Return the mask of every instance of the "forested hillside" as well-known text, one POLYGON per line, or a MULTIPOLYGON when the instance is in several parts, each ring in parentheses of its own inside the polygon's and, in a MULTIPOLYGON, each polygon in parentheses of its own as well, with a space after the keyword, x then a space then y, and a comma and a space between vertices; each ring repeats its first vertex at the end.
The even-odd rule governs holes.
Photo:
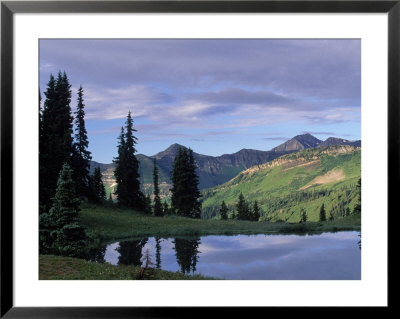
POLYGON ((236 177, 224 184, 204 191, 202 200, 203 218, 212 218, 219 215, 219 208, 223 200, 227 205, 230 212, 234 211, 240 192, 244 195, 246 201, 250 203, 256 200, 261 209, 261 220, 295 222, 300 222, 302 209, 306 212, 309 221, 318 221, 320 207, 324 203, 328 216, 332 215, 336 219, 352 212, 357 202, 357 183, 361 174, 361 148, 348 145, 337 146, 314 148, 286 155, 265 164, 255 166, 240 173, 236 177))

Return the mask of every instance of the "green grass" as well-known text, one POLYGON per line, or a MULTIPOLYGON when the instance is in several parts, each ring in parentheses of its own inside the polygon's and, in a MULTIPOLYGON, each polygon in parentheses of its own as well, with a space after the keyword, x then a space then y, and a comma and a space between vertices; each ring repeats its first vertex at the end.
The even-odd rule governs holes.
POLYGON ((100 241, 107 242, 118 239, 147 237, 151 236, 166 237, 172 237, 200 235, 222 235, 245 234, 277 233, 284 232, 314 232, 338 230, 356 230, 360 228, 360 218, 355 218, 351 216, 331 222, 321 223, 306 223, 301 226, 299 224, 243 221, 235 220, 201 220, 175 216, 159 217, 148 216, 142 213, 130 210, 126 210, 108 206, 99 206, 91 204, 82 204, 81 220, 91 237, 99 239, 100 241))
MULTIPOLYGON (((39 279, 42 280, 137 280, 141 271, 140 267, 120 265, 116 266, 106 263, 95 263, 76 258, 46 255, 39 255, 39 279)), ((177 272, 172 272, 154 269, 149 269, 144 272, 143 279, 166 280, 181 280, 214 279, 197 275, 190 276, 177 272)))

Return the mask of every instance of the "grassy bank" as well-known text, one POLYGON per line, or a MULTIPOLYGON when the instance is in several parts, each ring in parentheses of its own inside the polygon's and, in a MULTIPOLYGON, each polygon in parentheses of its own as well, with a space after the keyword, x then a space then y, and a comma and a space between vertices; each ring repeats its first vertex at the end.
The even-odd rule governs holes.
POLYGON ((135 280, 139 279, 148 280, 195 280, 214 279, 197 275, 191 276, 176 272, 171 272, 154 269, 149 269, 142 273, 140 267, 120 265, 116 266, 106 263, 95 263, 76 258, 47 255, 39 255, 39 279, 42 280, 135 280))
POLYGON ((256 222, 233 220, 199 220, 175 216, 159 217, 147 216, 142 213, 130 210, 126 210, 115 207, 107 207, 88 204, 82 204, 81 220, 90 235, 103 241, 126 238, 155 236, 164 237, 172 236, 213 235, 249 234, 272 233, 320 232, 327 231, 354 230, 359 230, 361 225, 360 216, 354 215, 332 221, 322 223, 314 222, 309 222, 302 224, 272 223, 266 222, 256 222))

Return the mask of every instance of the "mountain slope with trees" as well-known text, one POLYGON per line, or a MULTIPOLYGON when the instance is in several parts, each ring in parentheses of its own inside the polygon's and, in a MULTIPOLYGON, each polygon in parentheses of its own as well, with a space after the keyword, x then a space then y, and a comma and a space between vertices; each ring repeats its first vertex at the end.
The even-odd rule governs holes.
POLYGON ((331 210, 334 217, 342 217, 353 211, 358 201, 357 196, 357 185, 361 172, 361 149, 350 145, 310 149, 286 155, 265 164, 253 167, 242 172, 226 183, 211 189, 203 190, 202 207, 202 218, 212 218, 218 216, 221 204, 224 200, 229 210, 228 216, 234 211, 241 193, 249 203, 257 201, 260 209, 261 220, 293 222, 299 222, 304 215, 303 208, 309 221, 318 221, 318 216, 321 205, 325 202, 325 208, 329 214, 331 210))

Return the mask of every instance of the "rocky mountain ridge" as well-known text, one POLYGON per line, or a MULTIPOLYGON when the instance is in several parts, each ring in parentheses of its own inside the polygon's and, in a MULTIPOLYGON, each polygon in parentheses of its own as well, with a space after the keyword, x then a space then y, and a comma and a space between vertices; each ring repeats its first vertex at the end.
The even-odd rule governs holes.
MULTIPOLYGON (((224 154, 217 157, 200 154, 194 152, 194 157, 198 167, 199 183, 199 188, 202 189, 210 188, 228 181, 244 170, 270 162, 282 156, 306 149, 336 145, 352 145, 356 146, 361 145, 361 141, 356 141, 352 142, 347 140, 335 138, 329 138, 325 141, 321 141, 310 134, 304 134, 295 136, 295 137, 269 151, 264 151, 249 149, 244 149, 232 154, 224 154)), ((177 153, 179 148, 184 146, 175 143, 163 151, 152 156, 148 156, 141 154, 137 155, 140 165, 139 170, 142 188, 145 193, 152 193, 153 186, 152 183, 153 161, 156 158, 159 171, 159 176, 160 184, 162 184, 161 191, 161 196, 167 196, 172 185, 170 181, 174 158, 177 153)), ((115 183, 115 179, 113 175, 114 164, 104 164, 93 161, 91 163, 91 172, 95 167, 99 167, 103 175, 103 180, 108 191, 113 190, 115 183)))

